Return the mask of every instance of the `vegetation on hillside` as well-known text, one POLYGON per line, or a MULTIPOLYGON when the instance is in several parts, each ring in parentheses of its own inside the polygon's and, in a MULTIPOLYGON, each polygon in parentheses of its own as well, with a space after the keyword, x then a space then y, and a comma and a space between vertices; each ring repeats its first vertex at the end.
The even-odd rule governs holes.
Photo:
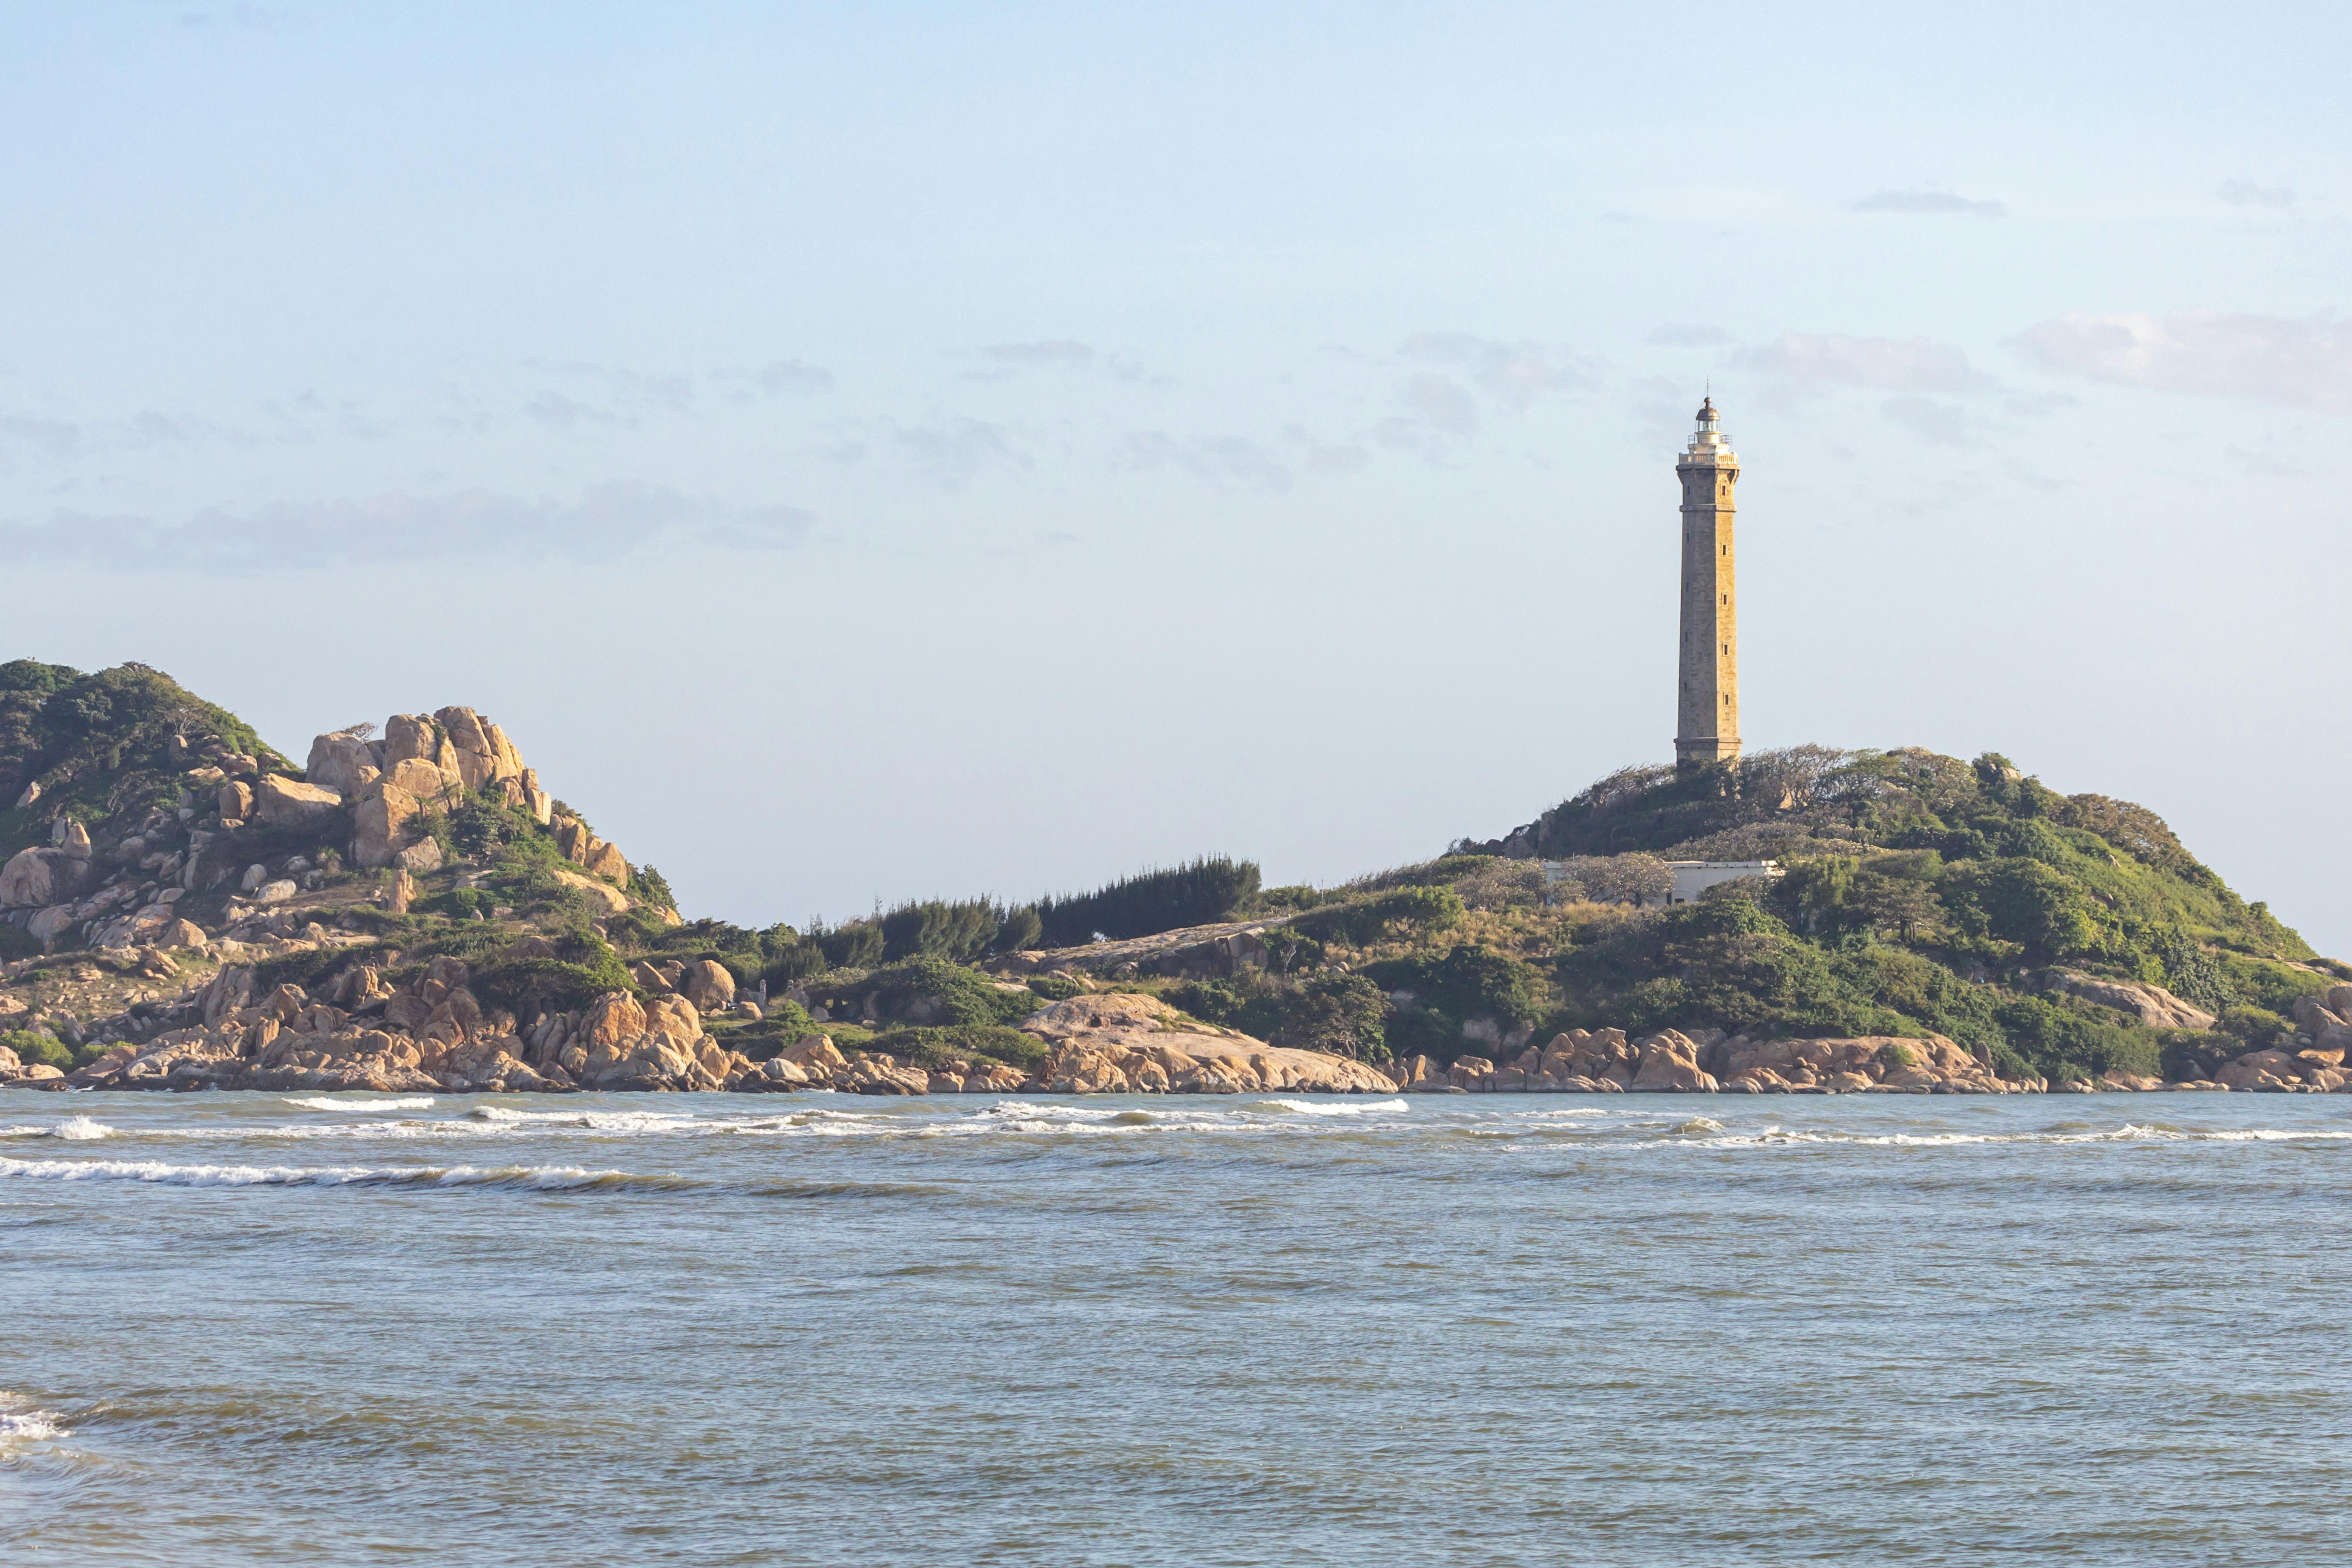
MULTIPOLYGON (((2021 1075, 2208 1071, 2218 1056, 2291 1034, 2294 1003, 2352 972, 2316 956, 2262 904, 2243 901, 2145 806, 2051 790, 1995 753, 1967 763, 1919 750, 1848 752, 1802 746, 1683 774, 1662 765, 1614 773, 1513 834, 1334 888, 1263 888, 1256 864, 1218 856, 1022 905, 988 898, 914 902, 841 925, 743 927, 711 920, 678 923, 667 883, 648 865, 629 869, 630 908, 615 913, 531 815, 485 793, 436 803, 424 821, 448 861, 401 914, 381 906, 386 874, 345 868, 337 845, 254 824, 234 836, 236 860, 306 861, 301 909, 370 939, 358 952, 292 952, 268 961, 264 981, 310 984, 360 956, 399 981, 441 955, 467 961, 484 1003, 526 1014, 646 985, 644 966, 714 961, 768 1004, 764 1018, 724 1020, 730 1042, 756 1058, 787 1047, 819 1019, 845 1044, 881 1043, 915 1059, 984 1057, 1024 1066, 1035 1045, 1012 1026, 1038 1005, 1109 985, 1155 992, 1192 1016, 1280 1043, 1358 1056, 1492 1054, 1509 1040, 1576 1026, 1817 1036, 1942 1033, 2021 1075), (1264 963, 1231 973, 1120 969, 1035 974, 1028 953, 1242 918, 1263 921, 1264 963), (2135 1016, 2061 994, 2050 982, 2061 969, 2158 985, 2221 1019, 2214 1035, 2150 1030, 2135 1016), (1670 859, 1777 859, 1785 875, 1724 885, 1695 903, 1660 908, 1670 859), (512 939, 529 929, 548 950, 516 957, 512 939)), ((84 820, 100 849, 164 823, 194 856, 213 808, 205 768, 297 773, 236 717, 136 664, 92 675, 23 659, 0 668, 0 855, 47 841, 58 812, 84 820)), ((205 860, 176 910, 216 931, 236 888, 205 860)), ((25 931, 0 926, 0 961, 38 950, 25 931)), ((71 1049, 37 1032, 23 1047, 46 1058, 71 1049)))

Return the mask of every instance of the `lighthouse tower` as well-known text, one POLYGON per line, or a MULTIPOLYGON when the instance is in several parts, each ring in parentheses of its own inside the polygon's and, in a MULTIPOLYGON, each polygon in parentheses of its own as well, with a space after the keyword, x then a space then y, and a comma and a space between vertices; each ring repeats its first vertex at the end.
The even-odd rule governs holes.
POLYGON ((1677 731, 1675 742, 1677 767, 1686 771, 1708 763, 1733 761, 1739 756, 1734 520, 1738 459, 1722 433, 1710 395, 1698 412, 1696 432, 1675 465, 1681 486, 1682 563, 1677 731))

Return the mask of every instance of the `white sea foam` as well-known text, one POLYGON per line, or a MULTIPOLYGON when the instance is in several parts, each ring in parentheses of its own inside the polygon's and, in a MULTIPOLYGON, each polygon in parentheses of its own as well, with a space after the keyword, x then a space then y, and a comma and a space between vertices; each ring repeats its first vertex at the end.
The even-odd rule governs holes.
POLYGON ((399 1097, 378 1100, 344 1100, 323 1096, 285 1098, 284 1103, 306 1109, 327 1110, 375 1110, 430 1109, 436 1102, 433 1097, 399 1097))
POLYGON ((1275 1099, 1247 1103, 1254 1109, 1275 1108, 1299 1114, 1327 1116, 1355 1116, 1406 1110, 1410 1109, 1408 1102, 1402 1099, 1366 1100, 1354 1099, 1318 1100, 1275 1099))
POLYGON ((115 1134, 117 1130, 85 1115, 73 1115, 56 1122, 0 1126, 0 1137, 49 1137, 70 1141, 88 1141, 100 1139, 115 1134))
POLYGON ((668 1179, 639 1177, 619 1171, 591 1171, 578 1166, 452 1167, 273 1166, 220 1164, 176 1164, 157 1161, 25 1160, 0 1157, 0 1176, 65 1182, 115 1181, 190 1187, 394 1185, 434 1186, 506 1185, 548 1190, 632 1184, 674 1185, 668 1179))
POLYGON ((0 1445, 57 1440, 70 1436, 70 1431, 60 1424, 62 1418, 57 1412, 35 1411, 0 1412, 0 1445))

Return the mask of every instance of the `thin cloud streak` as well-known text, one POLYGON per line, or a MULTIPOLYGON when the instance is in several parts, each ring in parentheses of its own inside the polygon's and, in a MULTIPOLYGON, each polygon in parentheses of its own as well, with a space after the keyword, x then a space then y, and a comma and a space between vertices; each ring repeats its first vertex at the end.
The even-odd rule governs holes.
POLYGON ((2195 310, 2169 314, 2076 312, 2034 325, 2013 341, 2016 346, 2045 369, 2100 381, 2147 389, 2239 398, 2340 414, 2352 413, 2352 323, 2322 317, 2298 319, 2195 310))
POLYGON ((814 525, 811 513, 785 505, 743 506, 640 483, 614 482, 588 487, 577 500, 532 500, 474 489, 433 497, 394 494, 366 500, 339 500, 281 504, 249 511, 206 508, 181 524, 134 516, 105 516, 59 510, 45 521, 0 521, 0 546, 18 564, 76 568, 123 574, 175 574, 247 577, 362 566, 395 566, 449 561, 520 560, 600 563, 655 551, 782 551, 803 543, 814 525))
POLYGON ((1948 191, 1934 189, 1895 190, 1882 190, 1853 202, 1848 210, 1858 215, 1885 215, 1934 216, 1964 216, 1986 220, 1999 219, 2007 214, 2006 205, 1997 200, 1967 198, 1948 191))

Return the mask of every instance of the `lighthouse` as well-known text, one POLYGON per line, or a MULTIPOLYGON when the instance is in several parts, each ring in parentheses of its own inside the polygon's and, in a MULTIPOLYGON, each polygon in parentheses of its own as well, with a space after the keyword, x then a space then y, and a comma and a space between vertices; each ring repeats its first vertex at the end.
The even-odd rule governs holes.
POLYGON ((1678 770, 1689 771, 1706 763, 1735 761, 1740 754, 1734 531, 1735 489, 1740 471, 1709 395, 1697 414, 1696 433, 1675 464, 1682 494, 1681 608, 1675 754, 1678 770))

